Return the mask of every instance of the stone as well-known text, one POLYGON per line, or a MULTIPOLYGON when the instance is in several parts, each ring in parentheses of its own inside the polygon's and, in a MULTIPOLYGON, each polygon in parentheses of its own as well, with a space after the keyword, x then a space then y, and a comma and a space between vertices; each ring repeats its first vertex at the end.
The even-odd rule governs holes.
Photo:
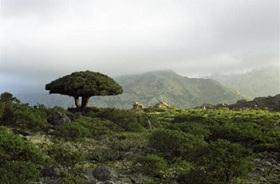
POLYGON ((116 184, 112 181, 106 181, 104 182, 102 183, 104 184, 116 184))
POLYGON ((130 178, 132 182, 132 183, 137 184, 143 184, 144 180, 143 182, 143 176, 140 174, 138 175, 134 174, 136 175, 131 175, 130 178))
POLYGON ((169 108, 171 106, 167 103, 162 101, 157 104, 153 106, 156 108, 165 109, 165 108, 169 108))
POLYGON ((52 167, 44 167, 41 171, 41 175, 44 177, 58 177, 60 174, 60 170, 58 168, 52 167))
POLYGON ((111 179, 116 177, 116 173, 110 168, 105 166, 100 166, 96 168, 92 171, 92 174, 97 180, 102 181, 107 181, 111 180, 111 179))
POLYGON ((133 106, 132 110, 139 111, 139 110, 143 110, 144 109, 144 105, 139 102, 135 102, 133 105, 133 106))
POLYGON ((52 125, 56 126, 64 124, 71 123, 71 119, 65 114, 60 112, 54 112, 50 114, 47 119, 48 123, 52 124, 52 125))

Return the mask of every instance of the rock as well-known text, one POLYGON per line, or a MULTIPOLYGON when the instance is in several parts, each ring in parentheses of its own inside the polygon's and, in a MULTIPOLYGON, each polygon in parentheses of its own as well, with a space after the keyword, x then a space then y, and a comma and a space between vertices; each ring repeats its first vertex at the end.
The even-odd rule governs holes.
POLYGON ((16 130, 17 133, 23 136, 28 137, 32 136, 34 134, 29 130, 22 130, 18 129, 20 130, 16 130))
POLYGON ((106 181, 104 182, 102 183, 104 184, 116 184, 112 181, 106 181))
POLYGON ((159 103, 154 105, 154 108, 158 108, 163 109, 168 108, 171 106, 167 103, 162 101, 160 102, 159 103))
POLYGON ((44 167, 41 171, 41 175, 44 177, 58 177, 60 174, 60 172, 58 168, 52 167, 44 167))
POLYGON ((72 122, 71 121, 71 120, 66 114, 59 112, 54 112, 50 114, 47 119, 48 123, 52 124, 52 125, 56 126, 68 123, 72 122))
POLYGON ((130 178, 133 184, 143 184, 144 183, 143 179, 144 180, 142 175, 140 174, 138 175, 131 175, 130 178))
POLYGON ((133 106, 132 110, 136 111, 140 111, 144 109, 144 105, 139 102, 135 102, 133 105, 133 106))
POLYGON ((100 166, 96 168, 92 171, 92 174, 97 180, 102 181, 107 181, 111 180, 111 179, 116 177, 116 173, 110 168, 105 166, 100 166))

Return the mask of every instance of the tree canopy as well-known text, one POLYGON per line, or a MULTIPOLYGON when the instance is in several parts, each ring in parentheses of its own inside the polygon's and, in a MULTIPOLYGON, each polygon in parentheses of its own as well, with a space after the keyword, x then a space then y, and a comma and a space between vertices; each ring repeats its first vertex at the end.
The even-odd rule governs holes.
POLYGON ((0 102, 9 103, 13 103, 11 102, 18 103, 20 102, 17 98, 13 96, 14 95, 8 92, 4 92, 0 94, 0 102))
POLYGON ((108 76, 104 74, 98 72, 86 71, 82 71, 80 72, 75 72, 69 75, 60 78, 46 85, 46 90, 49 90, 50 94, 59 94, 71 96, 75 98, 75 103, 78 108, 79 106, 79 97, 82 97, 82 107, 86 107, 88 101, 91 96, 102 96, 117 95, 123 93, 122 87, 118 83, 108 76))

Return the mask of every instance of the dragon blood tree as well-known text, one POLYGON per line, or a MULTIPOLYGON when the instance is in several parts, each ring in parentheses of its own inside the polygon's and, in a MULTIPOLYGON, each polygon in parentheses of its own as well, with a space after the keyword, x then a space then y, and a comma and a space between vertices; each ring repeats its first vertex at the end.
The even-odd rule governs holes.
POLYGON ((58 94, 67 95, 73 97, 75 101, 76 109, 82 109, 86 108, 90 97, 95 96, 108 96, 121 94, 123 91, 121 86, 115 81, 110 77, 104 74, 98 72, 84 71, 79 72, 75 72, 69 75, 65 76, 53 81, 46 85, 45 89, 49 91, 50 94, 58 94), (82 103, 80 105, 80 98, 82 99, 82 103))

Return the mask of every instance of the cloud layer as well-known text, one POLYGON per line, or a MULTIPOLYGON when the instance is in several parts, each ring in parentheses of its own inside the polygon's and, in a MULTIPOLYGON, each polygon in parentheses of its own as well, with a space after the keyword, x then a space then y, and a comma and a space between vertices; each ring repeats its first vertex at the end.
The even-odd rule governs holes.
POLYGON ((179 73, 188 75, 238 71, 264 65, 279 63, 279 21, 280 15, 279 0, 174 0, 143 0, 139 1, 133 0, 85 0, 81 1, 75 0, 46 0, 42 1, 34 0, 1 0, 0 19, 0 80, 2 87, 8 85, 6 81, 15 82, 19 79, 24 79, 35 82, 44 82, 73 71, 80 70, 93 70, 103 72, 114 76, 130 73, 137 73, 151 70, 172 69, 179 73))

